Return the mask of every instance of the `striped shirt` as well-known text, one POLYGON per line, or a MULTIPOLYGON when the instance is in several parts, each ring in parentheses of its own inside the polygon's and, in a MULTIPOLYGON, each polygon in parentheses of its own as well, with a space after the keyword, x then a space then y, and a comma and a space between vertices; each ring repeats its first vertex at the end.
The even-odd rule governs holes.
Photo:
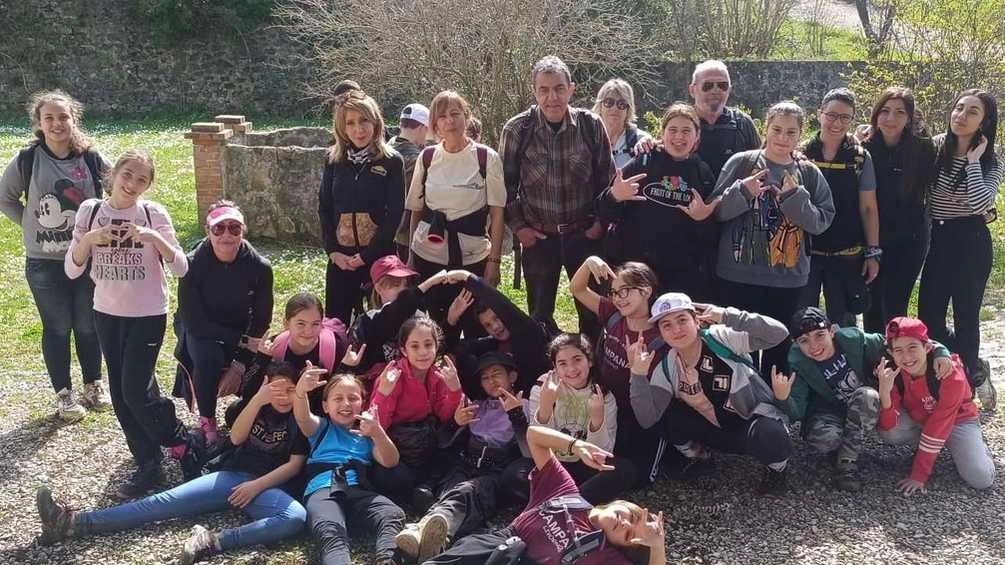
MULTIPOLYGON (((932 219, 950 219, 984 214, 993 207, 1003 176, 1003 166, 999 158, 985 174, 980 163, 968 163, 966 156, 954 158, 950 167, 946 168, 940 160, 937 178, 932 186, 929 199, 932 219)), ((944 134, 934 138, 935 143, 940 147, 944 141, 944 134)))
POLYGON ((586 109, 570 108, 558 132, 551 128, 535 106, 512 118, 504 126, 500 140, 499 153, 503 160, 504 174, 508 197, 506 220, 514 232, 531 224, 551 223, 556 224, 582 221, 594 215, 594 200, 608 187, 615 172, 610 142, 600 118, 586 109))

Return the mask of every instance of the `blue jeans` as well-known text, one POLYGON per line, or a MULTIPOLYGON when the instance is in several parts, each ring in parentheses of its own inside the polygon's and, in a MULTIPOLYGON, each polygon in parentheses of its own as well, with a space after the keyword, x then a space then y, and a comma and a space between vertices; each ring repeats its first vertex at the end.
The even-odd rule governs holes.
POLYGON ((62 261, 45 259, 27 258, 25 270, 26 279, 35 301, 42 324, 42 354, 54 390, 58 392, 64 388, 72 388, 70 376, 70 353, 71 331, 74 335, 77 355, 80 363, 84 383, 91 383, 101 378, 101 352, 95 326, 93 310, 94 283, 87 272, 75 279, 67 278, 62 261))
MULTIPOLYGON (((228 498, 235 487, 257 477, 249 473, 225 470, 202 476, 163 492, 125 504, 96 511, 75 513, 73 526, 77 532, 84 534, 109 532, 142 526, 147 523, 181 517, 187 517, 231 509, 228 498)), ((237 528, 222 530, 219 535, 221 549, 226 550, 251 545, 272 543, 295 535, 300 532, 306 522, 307 514, 303 506, 279 488, 270 488, 260 493, 242 510, 255 521, 237 528)))

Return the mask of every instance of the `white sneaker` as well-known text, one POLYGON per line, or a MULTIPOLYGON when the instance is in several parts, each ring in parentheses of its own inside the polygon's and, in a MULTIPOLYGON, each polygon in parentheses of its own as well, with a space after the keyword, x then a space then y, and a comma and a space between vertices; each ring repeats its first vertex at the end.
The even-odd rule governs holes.
POLYGON ((57 413, 60 419, 68 423, 73 423, 78 422, 84 418, 86 414, 85 408, 78 403, 72 390, 65 387, 57 393, 58 401, 57 413))
POLYGON ((395 536, 395 541, 397 546, 405 555, 414 560, 418 558, 420 543, 420 532, 417 524, 413 523, 408 523, 402 531, 395 536))
POLYGON ((446 519, 443 515, 436 513, 431 513, 424 517, 420 522, 418 527, 420 541, 418 555, 418 562, 423 563, 441 553, 447 544, 448 532, 448 524, 446 519))
POLYGON ((81 404, 91 410, 98 412, 104 412, 111 408, 111 399, 101 380, 98 380, 92 383, 85 384, 80 399, 81 404))

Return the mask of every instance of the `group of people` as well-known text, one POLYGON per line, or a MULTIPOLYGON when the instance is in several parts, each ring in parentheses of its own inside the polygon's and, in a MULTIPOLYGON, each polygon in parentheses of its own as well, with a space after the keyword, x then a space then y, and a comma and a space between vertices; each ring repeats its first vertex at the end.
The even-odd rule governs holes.
POLYGON ((388 139, 378 103, 348 80, 334 100, 334 138, 319 193, 319 217, 327 261, 325 299, 303 291, 285 301, 282 332, 269 333, 274 303, 272 267, 247 240, 245 215, 232 201, 217 201, 205 217, 206 238, 186 254, 177 241, 168 210, 146 197, 156 170, 149 154, 130 149, 111 164, 80 129, 81 104, 61 91, 37 94, 27 106, 36 140, 10 163, 0 180, 0 210, 23 227, 27 276, 43 324, 42 351, 64 420, 112 405, 137 469, 114 493, 124 504, 94 511, 72 510, 40 487, 37 502, 46 543, 235 507, 254 521, 215 533, 197 525, 181 551, 184 564, 230 549, 285 539, 308 527, 326 565, 350 563, 349 532, 372 532, 379 563, 665 563, 663 516, 621 498, 627 490, 663 479, 697 480, 715 475, 714 451, 750 455, 764 467, 757 493, 783 496, 795 422, 839 490, 861 489, 858 463, 866 436, 875 430, 884 442, 917 444, 913 468, 895 487, 906 494, 924 490, 940 450, 948 448, 961 480, 978 491, 993 486, 996 468, 981 432, 975 395, 986 410, 995 407, 987 363, 979 358, 979 311, 992 260, 989 230, 1003 165, 995 154, 996 100, 984 91, 966 90, 950 111, 947 133, 929 138, 908 89, 889 87, 874 105, 868 125, 853 131, 857 99, 844 87, 828 92, 817 111, 821 129, 804 142, 805 111, 791 101, 774 104, 764 120, 763 143, 750 116, 726 105, 733 86, 727 68, 717 60, 697 65, 689 89, 695 104, 670 104, 654 137, 638 129, 631 85, 615 78, 600 88, 593 111, 569 106, 576 89, 565 63, 549 55, 531 70, 536 104, 504 125, 498 152, 482 144, 468 102, 453 90, 403 108, 398 136, 388 139), (167 326, 169 270, 178 279, 176 394, 198 413, 198 427, 187 430, 153 376, 167 326), (521 247, 528 313, 495 288, 509 240, 521 247), (553 317, 561 270, 566 270, 579 315, 579 333, 561 332, 553 317), (163 480, 162 447, 182 464, 184 484, 149 495, 163 480), (72 332, 86 385, 78 400, 69 377, 72 332), (508 528, 484 530, 500 507, 524 507, 508 528), (907 317, 907 303, 920 272, 919 318, 907 317), (223 412, 225 432, 219 428, 217 399, 238 396, 223 412), (107 392, 100 377, 102 355, 108 372, 107 392), (945 323, 951 300, 954 332, 945 323))

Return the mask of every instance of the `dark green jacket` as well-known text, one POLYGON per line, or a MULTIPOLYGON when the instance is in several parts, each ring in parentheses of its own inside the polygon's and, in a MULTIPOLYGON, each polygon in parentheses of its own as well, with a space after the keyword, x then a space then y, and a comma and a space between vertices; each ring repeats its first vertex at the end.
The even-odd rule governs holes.
MULTIPOLYGON (((844 410, 845 404, 827 383, 817 363, 802 353, 797 344, 793 343, 788 354, 789 368, 797 374, 787 401, 777 401, 793 422, 804 419, 812 410, 813 406, 822 404, 844 410)), ((868 334, 856 327, 838 328, 834 336, 836 350, 844 353, 850 366, 866 385, 876 387, 877 383, 873 371, 882 358, 885 351, 885 337, 881 334, 868 334)), ((936 356, 950 356, 949 351, 942 345, 933 341, 936 356)))

